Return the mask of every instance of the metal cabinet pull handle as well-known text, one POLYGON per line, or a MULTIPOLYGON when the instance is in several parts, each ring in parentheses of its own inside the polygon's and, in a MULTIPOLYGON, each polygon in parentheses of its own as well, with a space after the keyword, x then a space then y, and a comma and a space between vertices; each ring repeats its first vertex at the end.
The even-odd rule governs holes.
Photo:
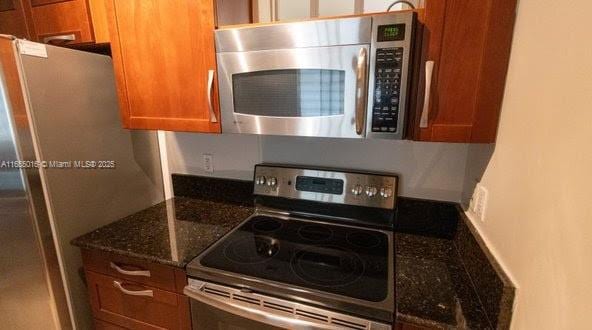
POLYGON ((43 38, 43 43, 49 44, 50 43, 53 41, 64 41, 62 42, 71 41, 75 41, 76 39, 76 35, 74 34, 63 34, 65 35, 60 35, 50 36, 43 38))
POLYGON ((207 90, 208 96, 208 103, 210 114, 210 120, 213 124, 218 122, 213 106, 212 95, 212 91, 214 80, 215 70, 209 70, 208 73, 208 80, 207 84, 208 88, 207 90))
POLYGON ((138 296, 142 296, 153 297, 153 291, 151 290, 144 290, 134 291, 125 289, 119 281, 113 281, 113 283, 114 287, 118 288, 121 292, 127 295, 138 296))
POLYGON ((366 103, 367 97, 367 87, 366 89, 367 81, 367 52, 366 48, 361 48, 359 52, 357 66, 356 94, 356 101, 355 118, 356 132, 358 135, 362 135, 364 130, 365 118, 366 103))
POLYGON ((151 277, 151 274, 149 270, 137 270, 131 271, 120 268, 116 263, 110 262, 110 267, 119 273, 124 275, 133 276, 138 276, 151 277))
POLYGON ((427 128, 428 126, 430 103, 431 87, 434 67, 435 61, 427 61, 425 68, 425 80, 426 78, 425 86, 426 84, 425 91, 423 109, 421 115, 419 128, 427 128))

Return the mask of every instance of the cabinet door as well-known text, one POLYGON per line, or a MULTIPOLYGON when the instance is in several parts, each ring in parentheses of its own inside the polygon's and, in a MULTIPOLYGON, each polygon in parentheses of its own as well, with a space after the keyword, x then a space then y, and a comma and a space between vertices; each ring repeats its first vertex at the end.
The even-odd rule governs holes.
POLYGON ((28 1, 30 6, 37 39, 41 42, 61 45, 72 44, 91 43, 95 41, 89 7, 89 2, 85 0, 24 0, 28 1))
POLYGON ((155 129, 175 131, 220 132, 215 71, 216 67, 214 41, 214 9, 212 0, 109 0, 107 9, 119 98, 124 127, 134 129, 155 129))
POLYGON ((0 0, 0 34, 4 34, 13 35, 17 37, 30 39, 31 35, 25 18, 25 14, 23 8, 22 0, 0 0))
POLYGON ((423 141, 477 143, 491 143, 495 141, 507 70, 515 15, 516 0, 489 0, 477 1, 455 0, 427 0, 423 18, 424 22, 422 51, 424 60, 420 67, 420 75, 417 112, 412 130, 414 139, 423 141), (433 75, 431 81, 427 82, 425 67, 426 61, 434 61, 433 75), (420 127, 422 112, 427 117, 427 127, 420 127), (429 98, 425 98, 426 84, 431 82, 431 91, 429 98))

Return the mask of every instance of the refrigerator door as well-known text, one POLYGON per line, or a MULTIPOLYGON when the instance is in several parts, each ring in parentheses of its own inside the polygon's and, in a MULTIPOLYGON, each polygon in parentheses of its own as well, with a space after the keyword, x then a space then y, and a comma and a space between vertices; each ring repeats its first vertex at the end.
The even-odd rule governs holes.
POLYGON ((15 56, 15 44, 11 38, 0 37, 0 242, 2 246, 0 250, 0 313, 1 327, 8 329, 49 329, 70 328, 71 324, 55 248, 47 213, 38 170, 34 168, 20 169, 15 162, 26 159, 34 161, 33 144, 31 138, 18 69, 18 60, 15 56))
POLYGON ((159 150, 156 132, 123 130, 120 120, 111 57, 51 46, 44 46, 48 57, 20 55, 21 68, 27 96, 27 105, 33 128, 33 137, 37 159, 48 162, 48 167, 40 171, 55 240, 75 325, 79 329, 92 329, 92 319, 86 287, 81 274, 82 263, 79 249, 69 245, 72 239, 113 221, 160 202, 164 199, 159 150))

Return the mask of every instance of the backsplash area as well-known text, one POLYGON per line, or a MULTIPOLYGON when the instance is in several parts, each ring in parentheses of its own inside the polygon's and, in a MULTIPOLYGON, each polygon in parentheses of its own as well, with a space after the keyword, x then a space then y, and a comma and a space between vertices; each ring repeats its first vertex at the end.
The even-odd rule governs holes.
POLYGON ((254 165, 261 162, 298 164, 390 172, 398 174, 400 178, 399 188, 401 196, 436 200, 459 202, 462 195, 468 148, 467 144, 424 143, 404 141, 332 139, 239 135, 215 135, 166 132, 166 142, 170 173, 186 174, 248 180, 252 179, 254 165), (213 172, 204 171, 203 154, 213 155, 213 172))

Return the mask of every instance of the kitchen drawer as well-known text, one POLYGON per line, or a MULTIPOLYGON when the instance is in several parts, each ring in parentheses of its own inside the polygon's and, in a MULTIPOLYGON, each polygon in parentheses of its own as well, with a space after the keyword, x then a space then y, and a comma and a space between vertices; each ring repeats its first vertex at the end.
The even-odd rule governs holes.
MULTIPOLYGON (((132 329, 190 329, 189 304, 188 297, 148 286, 125 281, 112 277, 96 273, 88 270, 86 273, 92 309, 95 318, 122 327, 132 329)), ((103 326, 111 326, 109 323, 103 326)))
POLYGON ((69 0, 65 1, 49 0, 30 0, 33 22, 39 42, 62 44, 77 44, 94 42, 94 36, 92 26, 92 22, 87 0, 69 0), (72 40, 67 39, 72 37, 72 40))
POLYGON ((103 321, 98 319, 94 319, 95 329, 96 330, 126 330, 126 328, 103 321))
POLYGON ((85 269, 98 273, 111 276, 120 279, 150 286, 168 291, 182 293, 183 288, 186 284, 186 276, 183 270, 172 267, 140 260, 133 258, 118 255, 94 250, 87 250, 83 249, 82 252, 83 261, 85 269))

